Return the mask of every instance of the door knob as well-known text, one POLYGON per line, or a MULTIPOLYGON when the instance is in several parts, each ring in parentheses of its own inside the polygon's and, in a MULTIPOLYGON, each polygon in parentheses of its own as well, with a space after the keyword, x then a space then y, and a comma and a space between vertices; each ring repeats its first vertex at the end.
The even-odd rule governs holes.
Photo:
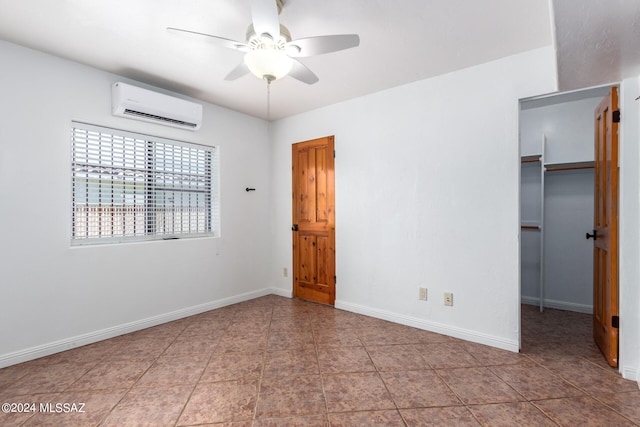
POLYGON ((597 230, 594 229, 593 232, 593 234, 586 233, 586 239, 588 239, 593 238, 595 242, 596 239, 597 241, 597 230))

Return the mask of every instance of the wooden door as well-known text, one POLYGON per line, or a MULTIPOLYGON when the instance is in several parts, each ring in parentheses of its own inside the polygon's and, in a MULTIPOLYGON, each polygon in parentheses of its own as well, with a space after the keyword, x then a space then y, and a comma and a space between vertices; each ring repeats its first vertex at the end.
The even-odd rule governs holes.
POLYGON ((334 169, 334 138, 332 136, 294 144, 292 149, 293 231, 293 293, 295 297, 331 305, 335 303, 335 254, 334 169))
POLYGON ((618 127, 619 117, 617 88, 614 87, 598 106, 595 112, 595 206, 593 234, 587 234, 587 238, 594 238, 594 293, 593 332, 596 343, 611 366, 618 366, 618 127))

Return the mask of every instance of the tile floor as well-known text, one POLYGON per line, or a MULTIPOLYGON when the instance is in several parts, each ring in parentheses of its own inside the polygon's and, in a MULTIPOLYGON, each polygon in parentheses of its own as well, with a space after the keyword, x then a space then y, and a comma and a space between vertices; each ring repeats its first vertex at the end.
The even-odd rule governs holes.
POLYGON ((0 413, 0 426, 130 425, 171 426, 213 425, 226 426, 481 426, 640 426, 640 393, 637 383, 625 380, 606 364, 591 340, 590 316, 548 309, 541 315, 534 306, 522 306, 523 352, 516 354, 311 303, 274 296, 267 296, 0 370, 0 402, 36 405, 35 413, 0 413), (73 406, 55 406, 61 403, 76 404, 76 413, 73 406))

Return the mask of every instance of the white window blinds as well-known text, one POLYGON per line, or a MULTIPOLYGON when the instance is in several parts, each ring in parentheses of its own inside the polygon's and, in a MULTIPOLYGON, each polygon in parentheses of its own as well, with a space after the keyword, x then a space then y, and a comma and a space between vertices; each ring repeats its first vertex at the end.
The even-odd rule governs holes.
POLYGON ((72 242, 76 244, 117 242, 121 241, 209 236, 216 235, 218 222, 217 169, 216 148, 169 140, 73 122, 72 128, 72 242))

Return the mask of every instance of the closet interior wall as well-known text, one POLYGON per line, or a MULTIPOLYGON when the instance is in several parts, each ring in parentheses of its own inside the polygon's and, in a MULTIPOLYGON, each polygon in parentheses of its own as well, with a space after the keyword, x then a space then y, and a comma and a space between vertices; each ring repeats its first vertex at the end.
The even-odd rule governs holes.
POLYGON ((580 92, 522 101, 520 115, 521 191, 521 303, 538 305, 542 311, 546 307, 588 313, 593 313, 593 242, 585 238, 586 232, 591 232, 593 225, 594 203, 594 135, 594 110, 606 92, 608 88, 597 88, 580 92))

